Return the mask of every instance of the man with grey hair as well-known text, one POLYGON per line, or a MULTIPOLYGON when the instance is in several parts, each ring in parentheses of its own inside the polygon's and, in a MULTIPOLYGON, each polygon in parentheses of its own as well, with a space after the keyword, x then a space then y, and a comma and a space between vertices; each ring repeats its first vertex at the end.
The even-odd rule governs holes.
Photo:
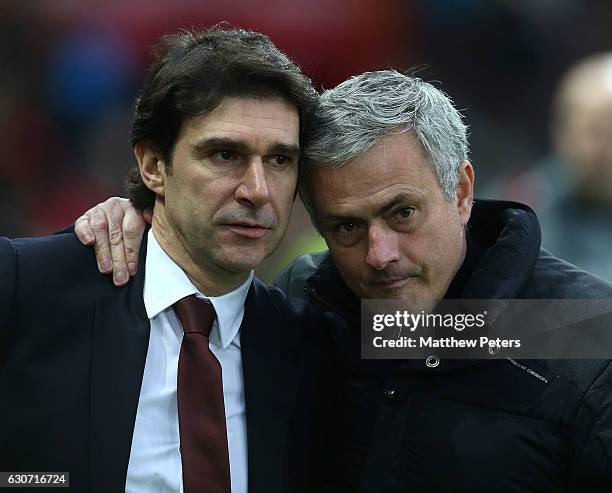
POLYGON ((345 281, 359 298, 403 298, 426 303, 425 309, 430 309, 444 296, 465 255, 464 227, 468 222, 472 205, 473 169, 468 160, 466 128, 449 98, 429 83, 389 70, 355 76, 323 94, 312 125, 313 129, 300 182, 301 196, 317 229, 323 236, 345 281), (401 259, 402 242, 407 243, 419 259, 401 259), (358 243, 367 244, 368 250, 365 256, 354 255, 358 243), (398 242, 388 242, 388 227, 382 227, 385 222, 397 236, 398 242), (411 234, 417 220, 421 223, 418 234, 411 234), (372 268, 363 270, 365 264, 372 268))
MULTIPOLYGON (((337 399, 330 408, 331 431, 328 453, 333 472, 329 491, 364 492, 434 491, 439 492, 511 492, 610 491, 612 480, 612 369, 609 360, 517 361, 511 359, 443 360, 433 355, 425 360, 361 360, 360 299, 385 298, 405 300, 416 311, 430 311, 445 299, 513 299, 612 298, 612 286, 540 250, 540 233, 536 215, 526 206, 511 202, 473 201, 474 170, 468 159, 466 128, 451 100, 434 86, 419 79, 390 70, 360 74, 323 93, 314 119, 299 189, 316 227, 326 241, 330 252, 300 257, 281 276, 276 283, 292 295, 307 296, 335 323, 331 335, 337 362, 337 399)), ((77 221, 77 230, 82 238, 99 234, 89 226, 90 220, 113 215, 126 204, 115 199, 91 211, 77 221)), ((110 256, 108 244, 97 245, 98 256, 110 256)), ((142 228, 142 220, 132 217, 129 228, 142 228)), ((132 244, 124 246, 130 252, 138 249, 132 244)))

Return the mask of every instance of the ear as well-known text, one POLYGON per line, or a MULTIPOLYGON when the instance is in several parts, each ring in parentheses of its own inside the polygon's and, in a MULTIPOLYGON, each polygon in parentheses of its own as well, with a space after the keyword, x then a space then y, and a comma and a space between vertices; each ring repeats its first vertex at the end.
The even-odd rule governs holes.
POLYGON ((164 161, 159 157, 159 153, 154 150, 149 144, 142 142, 138 142, 134 147, 134 153, 136 157, 143 182, 153 192, 162 197, 164 196, 164 181, 166 174, 164 161))
POLYGON ((471 213, 473 201, 474 173, 473 167, 469 161, 464 160, 459 164, 458 176, 459 176, 456 196, 457 204, 457 208, 461 221, 462 226, 465 226, 469 220, 471 213))

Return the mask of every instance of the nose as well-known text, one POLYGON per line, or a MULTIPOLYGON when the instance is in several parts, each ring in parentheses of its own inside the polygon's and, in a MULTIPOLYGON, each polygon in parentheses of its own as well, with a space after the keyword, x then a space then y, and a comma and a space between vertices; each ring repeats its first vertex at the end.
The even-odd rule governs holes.
POLYGON ((398 233, 387 228, 383 227, 371 226, 368 232, 368 250, 366 258, 366 263, 377 271, 386 269, 387 265, 400 259, 398 233))
POLYGON ((251 207, 260 207, 269 202, 270 198, 263 161, 259 158, 254 158, 248 163, 242 176, 239 184, 235 192, 235 197, 238 202, 251 207))

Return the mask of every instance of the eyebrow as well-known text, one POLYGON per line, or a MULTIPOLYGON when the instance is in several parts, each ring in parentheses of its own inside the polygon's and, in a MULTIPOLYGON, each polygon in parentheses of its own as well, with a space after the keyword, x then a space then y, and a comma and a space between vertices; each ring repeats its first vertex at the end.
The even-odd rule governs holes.
MULTIPOLYGON (((191 145, 192 149, 197 153, 203 154, 212 150, 221 149, 243 154, 248 154, 252 152, 251 147, 243 141, 220 137, 202 138, 191 145)), ((280 142, 275 142, 268 147, 267 154, 281 154, 296 158, 300 156, 300 149, 299 145, 291 144, 280 142)))
POLYGON ((380 207, 376 210, 376 215, 381 215, 390 210, 394 208, 398 205, 402 203, 419 201, 422 197, 420 193, 414 192, 401 192, 393 197, 386 203, 380 207))
MULTIPOLYGON (((375 211, 375 216, 379 216, 394 208, 401 203, 419 201, 422 196, 416 192, 401 192, 393 197, 381 206, 375 211)), ((323 219, 327 221, 339 222, 356 221, 361 220, 358 216, 347 214, 329 214, 323 219)))

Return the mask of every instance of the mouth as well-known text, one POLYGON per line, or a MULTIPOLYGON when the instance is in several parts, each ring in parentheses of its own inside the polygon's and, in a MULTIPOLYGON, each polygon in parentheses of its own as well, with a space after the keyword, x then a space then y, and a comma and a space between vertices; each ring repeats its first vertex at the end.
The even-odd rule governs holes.
POLYGON ((395 289, 402 286, 408 282, 413 276, 407 276, 405 277, 397 277, 381 279, 372 282, 372 285, 379 288, 388 289, 395 289))
POLYGON ((258 239, 264 236, 271 228, 268 227, 262 224, 256 223, 243 222, 237 223, 227 224, 223 225, 235 234, 241 237, 249 239, 258 239))

